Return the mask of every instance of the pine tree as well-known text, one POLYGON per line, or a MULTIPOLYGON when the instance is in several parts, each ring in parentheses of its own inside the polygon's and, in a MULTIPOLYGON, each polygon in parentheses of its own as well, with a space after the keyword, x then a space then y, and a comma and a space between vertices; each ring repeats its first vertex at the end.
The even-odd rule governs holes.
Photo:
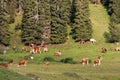
POLYGON ((110 18, 111 16, 110 20, 110 24, 109 28, 110 32, 110 42, 119 42, 120 40, 120 0, 110 0, 109 8, 110 12, 110 18))
POLYGON ((51 36, 50 40, 51 38, 51 43, 56 44, 62 43, 66 42, 66 36, 67 32, 66 21, 64 21, 60 15, 60 14, 64 13, 62 11, 61 5, 62 1, 60 0, 51 0, 51 36))
POLYGON ((43 37, 45 42, 48 43, 50 42, 50 38, 51 28, 51 18, 50 5, 50 0, 42 0, 41 4, 43 8, 44 12, 44 20, 43 25, 44 23, 43 30, 44 28, 43 37))
POLYGON ((61 18, 67 22, 67 24, 70 24, 71 11, 72 1, 70 0, 62 0, 61 5, 61 15, 60 13, 61 18))
POLYGON ((21 29, 22 33, 21 35, 22 41, 26 44, 33 43, 38 44, 42 42, 43 38, 43 29, 42 26, 43 28, 43 24, 42 21, 43 23, 42 17, 43 19, 42 10, 43 12, 42 6, 43 5, 41 5, 39 0, 31 0, 27 1, 29 0, 24 0, 24 8, 23 6, 24 12, 22 21, 22 25, 21 29))
POLYGON ((6 7, 7 4, 5 0, 0 0, 0 43, 5 45, 9 45, 10 38, 10 34, 8 30, 9 26, 8 21, 9 17, 7 12, 6 7))
POLYGON ((71 12, 74 13, 72 15, 73 17, 71 18, 73 19, 72 22, 73 20, 72 32, 73 39, 75 39, 75 41, 85 40, 89 40, 92 36, 92 31, 93 33, 92 29, 91 20, 90 22, 89 15, 89 4, 88 6, 89 2, 88 0, 73 0, 73 8, 71 9, 75 12, 71 12))

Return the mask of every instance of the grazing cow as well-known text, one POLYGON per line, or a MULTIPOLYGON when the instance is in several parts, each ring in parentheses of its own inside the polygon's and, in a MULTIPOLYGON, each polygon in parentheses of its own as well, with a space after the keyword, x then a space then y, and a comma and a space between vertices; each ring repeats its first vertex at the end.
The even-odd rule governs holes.
POLYGON ((43 49, 43 52, 47 52, 48 50, 47 46, 46 48, 45 46, 43 49))
POLYGON ((10 59, 8 63, 8 64, 12 64, 13 63, 13 59, 10 59))
POLYGON ((50 63, 49 62, 45 62, 45 66, 48 66, 50 63))
POLYGON ((24 59, 20 61, 19 60, 18 67, 22 65, 25 66, 26 66, 26 65, 28 62, 28 58, 26 58, 24 59))
POLYGON ((41 53, 41 49, 40 46, 36 46, 35 44, 30 44, 30 53, 41 53))
POLYGON ((116 51, 120 51, 120 47, 116 47, 115 50, 116 51))
POLYGON ((40 45, 40 47, 45 47, 46 46, 45 42, 42 42, 40 45))
POLYGON ((82 62, 83 67, 85 64, 89 64, 89 59, 88 58, 84 58, 83 57, 82 62))
POLYGON ((84 40, 80 40, 79 43, 81 44, 85 44, 85 41, 84 40))
POLYGON ((32 53, 41 53, 41 48, 39 46, 35 46, 33 51, 35 51, 32 53))
POLYGON ((100 56, 97 57, 99 58, 94 61, 94 66, 102 64, 101 63, 102 57, 100 56))
POLYGON ((102 48, 101 47, 102 53, 106 53, 107 51, 107 49, 103 47, 102 48))
POLYGON ((57 50, 54 54, 54 55, 59 56, 63 55, 62 54, 60 50, 58 52, 57 50))
POLYGON ((17 50, 17 47, 14 45, 12 49, 15 51, 17 50))
POLYGON ((27 51, 27 47, 25 46, 23 46, 22 49, 22 51, 27 51))
POLYGON ((96 40, 92 38, 91 40, 90 38, 90 42, 95 43, 96 43, 96 40))
POLYGON ((6 63, 0 63, 0 66, 7 68, 8 66, 8 64, 6 63))
POLYGON ((82 44, 89 44, 89 41, 85 40, 80 40, 79 43, 82 44))

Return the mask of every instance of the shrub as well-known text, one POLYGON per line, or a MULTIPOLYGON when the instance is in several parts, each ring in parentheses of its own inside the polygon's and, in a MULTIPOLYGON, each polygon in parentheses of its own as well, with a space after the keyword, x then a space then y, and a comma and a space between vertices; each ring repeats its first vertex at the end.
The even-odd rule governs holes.
POLYGON ((69 57, 67 58, 61 59, 61 62, 66 63, 75 64, 77 62, 73 61, 73 58, 69 57))
POLYGON ((45 61, 56 61, 51 57, 46 57, 42 60, 45 61))

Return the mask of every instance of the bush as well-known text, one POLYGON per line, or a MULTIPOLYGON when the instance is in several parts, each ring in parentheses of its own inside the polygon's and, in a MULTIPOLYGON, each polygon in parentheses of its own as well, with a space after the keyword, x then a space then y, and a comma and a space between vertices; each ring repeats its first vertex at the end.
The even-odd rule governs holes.
POLYGON ((111 42, 110 39, 110 33, 106 32, 104 33, 104 37, 106 40, 106 42, 111 42))
POLYGON ((42 60, 45 61, 56 61, 51 57, 46 57, 42 60))
POLYGON ((61 59, 61 62, 66 63, 75 64, 77 62, 73 61, 73 58, 69 57, 67 58, 61 59))

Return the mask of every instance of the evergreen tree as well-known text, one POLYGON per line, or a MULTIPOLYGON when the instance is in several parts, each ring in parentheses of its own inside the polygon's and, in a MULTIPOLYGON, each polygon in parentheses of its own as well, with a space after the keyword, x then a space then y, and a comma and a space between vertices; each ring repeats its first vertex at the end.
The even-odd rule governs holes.
POLYGON ((43 17, 42 13, 43 14, 42 12, 44 10, 42 9, 42 5, 41 5, 39 0, 31 0, 27 1, 29 0, 24 0, 24 8, 23 6, 24 12, 22 21, 22 25, 21 29, 22 33, 21 36, 22 40, 25 44, 34 43, 38 44, 42 42, 43 38, 43 27, 42 29, 43 26, 43 22, 42 24, 43 21, 42 19, 43 17))
POLYGON ((8 21, 9 18, 8 13, 6 9, 7 4, 6 1, 7 0, 0 0, 0 43, 4 44, 5 45, 9 45, 10 38, 10 34, 8 30, 9 26, 8 21))
POLYGON ((120 41, 120 0, 110 0, 109 8, 110 12, 111 17, 110 15, 111 18, 110 19, 110 28, 109 26, 110 34, 110 42, 116 42, 120 41))
POLYGON ((71 18, 73 18, 72 22, 73 20, 72 33, 73 39, 75 39, 75 41, 85 40, 89 40, 92 36, 92 31, 93 33, 92 29, 91 20, 90 22, 89 15, 89 1, 87 0, 73 0, 73 8, 71 9, 75 12, 71 12, 73 13, 73 17, 71 18))
POLYGON ((43 11, 44 16, 44 20, 43 25, 44 23, 43 30, 44 28, 43 37, 45 42, 48 43, 50 42, 50 38, 51 28, 51 18, 50 5, 50 0, 41 0, 41 4, 43 8, 44 13, 43 11))
POLYGON ((70 24, 71 11, 72 1, 70 0, 62 0, 61 5, 61 15, 60 13, 61 19, 62 19, 66 21, 68 25, 69 24, 70 24))
POLYGON ((62 43, 66 42, 66 36, 67 32, 66 21, 62 19, 61 15, 63 12, 61 6, 62 8, 62 0, 51 0, 51 36, 50 40, 51 38, 51 43, 56 44, 62 43))

